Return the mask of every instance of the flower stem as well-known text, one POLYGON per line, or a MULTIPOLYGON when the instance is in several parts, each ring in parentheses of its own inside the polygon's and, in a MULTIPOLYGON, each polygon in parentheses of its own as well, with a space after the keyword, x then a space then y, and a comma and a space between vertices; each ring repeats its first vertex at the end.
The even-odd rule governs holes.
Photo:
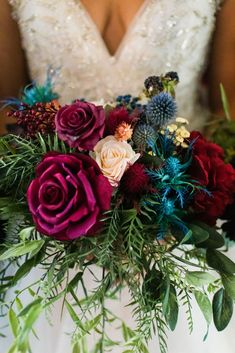
MULTIPOLYGON (((106 322, 105 313, 105 296, 106 292, 104 292, 103 295, 101 302, 101 306, 102 324, 101 334, 100 349, 100 353, 105 353, 104 341, 105 337, 105 326, 106 322)), ((102 283, 104 282, 105 276, 105 269, 103 266, 102 273, 102 283)))

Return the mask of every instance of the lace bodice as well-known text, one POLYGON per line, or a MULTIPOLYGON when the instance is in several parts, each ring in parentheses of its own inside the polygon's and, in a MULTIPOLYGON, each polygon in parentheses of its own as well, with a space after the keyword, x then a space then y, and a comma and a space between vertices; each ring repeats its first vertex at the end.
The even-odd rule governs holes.
POLYGON ((177 90, 177 95, 179 106, 179 114, 192 120, 192 128, 201 128, 206 119, 206 111, 198 100, 198 96, 203 70, 205 66, 211 36, 214 28, 216 12, 219 6, 219 0, 146 0, 132 22, 115 55, 110 55, 98 30, 85 8, 79 0, 9 0, 12 5, 21 30, 23 46, 25 49, 32 78, 40 82, 44 80, 48 67, 59 68, 59 73, 56 82, 56 89, 60 93, 62 102, 67 102, 79 97, 84 97, 89 100, 97 100, 102 99, 109 100, 120 94, 129 93, 135 95, 139 93, 143 86, 144 79, 150 75, 162 73, 173 70, 178 72, 181 82, 177 90))

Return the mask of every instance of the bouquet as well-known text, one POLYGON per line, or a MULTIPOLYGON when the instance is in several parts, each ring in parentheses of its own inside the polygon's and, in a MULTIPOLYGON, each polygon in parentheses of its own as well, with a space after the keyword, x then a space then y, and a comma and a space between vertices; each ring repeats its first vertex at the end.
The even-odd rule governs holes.
POLYGON ((20 100, 10 100, 11 109, 9 115, 14 118, 19 129, 19 135, 9 134, 0 139, 0 173, 1 183, 0 216, 3 224, 0 253, 1 268, 0 289, 2 315, 8 314, 14 338, 8 353, 30 353, 30 337, 34 332, 34 325, 42 312, 50 313, 55 302, 62 299, 62 310, 67 310, 74 324, 74 330, 71 334, 72 352, 107 352, 117 345, 123 347, 123 352, 148 352, 147 343, 153 336, 157 335, 161 353, 167 352, 167 332, 176 328, 179 310, 186 310, 190 333, 193 329, 192 299, 195 298, 208 327, 213 321, 218 331, 224 330, 232 317, 235 294, 235 263, 224 254, 229 243, 225 235, 216 223, 235 198, 235 169, 224 160, 224 150, 218 145, 209 141, 198 132, 189 132, 187 120, 177 116, 175 88, 179 80, 177 73, 171 71, 165 75, 148 77, 138 98, 127 95, 117 97, 116 101, 100 104, 80 99, 62 107, 50 79, 42 86, 35 84, 25 89, 20 100), (107 301, 115 300, 124 286, 128 287, 133 316, 137 325, 132 328, 110 311, 107 301), (41 275, 23 289, 19 290, 16 285, 36 267, 41 269, 41 275), (109 325, 117 325, 124 338, 118 343, 109 336, 109 325), (93 277, 94 286, 90 291, 86 285, 87 274, 93 277), (89 335, 92 331, 96 332, 97 342, 92 346, 89 335), (6 293, 9 288, 15 288, 15 293, 11 301, 6 293), (24 293, 28 293, 28 303, 22 300, 24 293))

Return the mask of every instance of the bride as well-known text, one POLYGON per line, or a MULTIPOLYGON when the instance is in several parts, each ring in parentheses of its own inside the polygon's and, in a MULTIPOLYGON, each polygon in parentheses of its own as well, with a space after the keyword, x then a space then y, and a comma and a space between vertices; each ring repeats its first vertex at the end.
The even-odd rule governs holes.
MULTIPOLYGON (((231 113, 235 117, 235 68, 234 64, 235 52, 235 29, 233 19, 235 11, 235 4, 234 0, 206 0, 96 0, 6 0, 1 0, 0 27, 0 98, 16 95, 20 87, 28 83, 28 76, 42 83, 49 66, 58 69, 55 89, 59 92, 63 104, 81 96, 92 101, 102 99, 109 100, 124 92, 135 95, 141 90, 144 79, 148 76, 177 70, 181 81, 177 89, 177 100, 179 104, 179 114, 190 119, 191 128, 203 130, 212 112, 214 116, 219 116, 222 111, 220 100, 219 83, 223 82, 227 93, 231 100, 231 113), (11 19, 12 10, 15 22, 11 19)), ((221 349, 225 353, 234 352, 232 323, 225 333, 219 334, 212 327, 207 342, 202 342, 205 327, 199 324, 202 318, 195 308, 195 332, 189 337, 186 325, 180 324, 177 330, 169 336, 169 353, 199 352, 216 353, 221 349)), ((33 353, 52 353, 70 352, 69 338, 64 334, 71 331, 72 324, 66 315, 60 321, 60 306, 55 308, 52 327, 43 319, 39 322, 37 330, 40 340, 33 343, 33 353)), ((129 322, 130 313, 125 307, 126 292, 122 297, 122 301, 112 305, 117 313, 129 322)), ((11 339, 9 335, 8 339, 1 338, 1 351, 5 353, 11 339)), ((150 345, 150 352, 156 352, 156 345, 153 341, 150 345)))

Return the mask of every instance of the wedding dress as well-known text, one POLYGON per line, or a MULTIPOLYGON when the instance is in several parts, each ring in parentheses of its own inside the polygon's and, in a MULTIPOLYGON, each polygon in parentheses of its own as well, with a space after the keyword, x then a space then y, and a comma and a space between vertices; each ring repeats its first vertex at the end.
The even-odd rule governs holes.
MULTIPOLYGON (((208 115, 206 105, 202 98, 204 90, 202 76, 206 67, 209 46, 215 23, 216 13, 220 5, 220 0, 146 0, 134 18, 118 49, 114 55, 110 54, 98 30, 86 9, 79 0, 9 0, 13 8, 14 16, 18 22, 21 31, 23 47, 25 50, 32 79, 43 83, 48 67, 58 70, 55 89, 59 92, 63 103, 82 97, 92 101, 101 99, 108 100, 115 98, 118 94, 128 94, 136 95, 141 91, 145 77, 151 75, 165 73, 169 71, 177 71, 180 78, 180 83, 177 89, 177 99, 179 107, 178 114, 189 119, 192 129, 202 129, 208 115)), ((208 339, 205 343, 202 342, 206 327, 202 315, 194 304, 195 331, 189 336, 182 309, 179 320, 179 325, 175 332, 169 335, 169 353, 220 353, 234 353, 233 343, 235 319, 225 333, 219 333, 212 327, 208 339)), ((60 320, 61 303, 57 303, 53 315, 53 326, 49 325, 45 319, 41 319, 37 326, 37 332, 41 341, 34 341, 32 353, 71 353, 70 338, 65 333, 71 332, 73 325, 68 316, 64 315, 60 320)), ((125 306, 128 301, 128 293, 124 292, 121 299, 112 305, 112 310, 116 311, 125 321, 131 325, 131 312, 125 306)), ((159 352, 157 342, 150 342, 150 352, 159 352)), ((0 351, 5 353, 9 339, 2 341, 0 351)), ((117 353, 121 350, 115 349, 112 353, 117 353)), ((32 276, 38 276, 36 271, 32 276)))

